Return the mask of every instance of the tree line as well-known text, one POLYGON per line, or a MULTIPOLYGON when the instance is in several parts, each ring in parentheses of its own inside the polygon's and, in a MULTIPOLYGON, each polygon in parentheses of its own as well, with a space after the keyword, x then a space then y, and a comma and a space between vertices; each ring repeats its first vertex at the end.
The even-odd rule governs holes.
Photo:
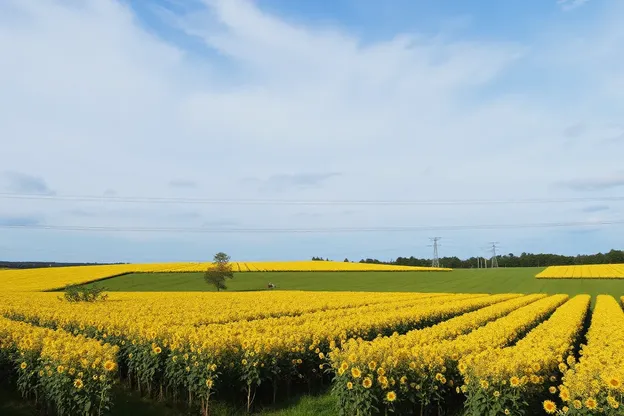
POLYGON ((126 264, 124 263, 82 263, 58 262, 16 261, 0 261, 0 268, 15 269, 24 269, 39 268, 56 267, 85 266, 106 265, 115 264, 126 264))
MULTIPOLYGON (((611 264, 620 263, 624 263, 624 251, 612 249, 609 252, 583 255, 568 256, 556 254, 542 253, 528 253, 524 252, 519 255, 515 255, 511 253, 497 256, 497 260, 499 267, 543 267, 561 265, 611 264)), ((386 261, 382 261, 370 258, 360 260, 359 263, 388 264, 393 265, 416 266, 431 266, 432 259, 409 257, 399 257, 394 260, 386 261)), ((471 257, 464 260, 454 256, 452 257, 439 257, 441 267, 458 268, 477 268, 479 263, 478 257, 471 257)), ((483 267, 483 257, 481 257, 481 267, 483 267)), ((492 259, 488 258, 488 265, 492 259)))

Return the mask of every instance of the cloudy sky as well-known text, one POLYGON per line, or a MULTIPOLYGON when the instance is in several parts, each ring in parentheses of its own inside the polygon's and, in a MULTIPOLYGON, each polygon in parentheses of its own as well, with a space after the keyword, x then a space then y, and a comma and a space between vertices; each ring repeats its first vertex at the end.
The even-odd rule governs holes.
POLYGON ((399 0, 383 2, 370 0, 294 1, 286 0, 2 0, 0 10, 0 259, 78 261, 204 261, 221 249, 239 260, 377 257, 385 260, 401 255, 430 256, 429 237, 442 236, 441 255, 484 255, 489 241, 498 241, 503 252, 589 253, 622 247, 622 201, 603 199, 624 196, 624 2, 616 0, 454 0, 442 2, 399 0), (466 204, 474 200, 537 200, 542 203, 466 204), (379 203, 394 201, 453 201, 447 205, 379 203), (524 224, 580 223, 585 225, 561 227, 522 227, 524 224), (256 203, 260 200, 299 202, 295 204, 256 203), (275 229, 324 232, 267 232, 275 229), (513 228, 485 228, 481 225, 509 225, 513 228))

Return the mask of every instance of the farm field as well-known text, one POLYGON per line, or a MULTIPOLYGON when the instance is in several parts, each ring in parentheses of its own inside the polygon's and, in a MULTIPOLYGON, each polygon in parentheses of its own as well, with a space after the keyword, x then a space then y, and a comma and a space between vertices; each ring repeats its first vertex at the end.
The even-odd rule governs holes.
MULTIPOLYGON (((544 414, 542 407, 572 405, 548 390, 567 391, 574 400, 611 406, 623 400, 620 380, 624 380, 621 352, 624 336, 621 329, 624 314, 618 300, 610 296, 599 296, 591 316, 589 295, 446 293, 249 291, 217 293, 161 292, 112 293, 106 302, 72 304, 59 300, 56 293, 3 293, 0 297, 0 360, 3 372, 13 374, 14 385, 29 396, 74 414, 89 409, 115 408, 115 400, 124 400, 118 411, 124 409, 128 397, 142 396, 144 402, 168 403, 176 398, 179 407, 192 414, 234 414, 230 406, 238 406, 236 412, 262 408, 287 399, 291 392, 323 391, 330 387, 334 393, 303 401, 308 406, 335 404, 347 413, 373 414, 373 408, 407 414, 425 409, 434 413, 438 406, 461 413, 462 401, 472 415, 477 408, 485 415, 496 414, 501 404, 512 413, 544 414), (584 339, 586 323, 590 321, 583 361, 578 362, 578 347, 584 339), (485 355, 496 358, 492 373, 481 363, 485 355), (584 385, 597 386, 590 391, 582 390, 584 385), (485 382, 474 385, 475 377, 485 382)), ((300 408, 289 414, 302 415, 300 408)))
MULTIPOLYGON (((436 292, 493 293, 515 292, 520 293, 545 293, 588 294, 595 297, 600 294, 608 294, 618 297, 624 293, 624 280, 574 280, 536 279, 535 275, 543 268, 501 268, 497 269, 458 269, 448 273, 406 272, 372 272, 360 273, 322 272, 236 273, 234 279, 227 282, 230 291, 258 291, 266 289, 268 282, 276 284, 278 290, 335 291, 365 291, 370 292, 393 291, 436 292)), ((131 274, 117 277, 97 283, 112 291, 204 291, 213 290, 204 281, 201 273, 155 273, 153 274, 131 274)))
MULTIPOLYGON (((38 291, 60 289, 67 285, 82 284, 131 273, 189 273, 205 271, 213 263, 186 263, 119 264, 40 268, 17 270, 3 270, 0 279, 0 286, 3 290, 20 291, 38 291)), ((314 272, 318 271, 331 272, 373 272, 377 271, 394 272, 448 272, 452 269, 386 265, 324 261, 283 261, 279 262, 231 262, 232 270, 241 273, 274 272, 314 272)))
MULTIPOLYGON (((507 409, 510 414, 544 414, 555 408, 569 407, 568 414, 579 415, 594 406, 615 410, 624 400, 624 356, 624 313, 621 306, 624 280, 535 279, 541 269, 500 269, 450 271, 449 272, 295 271, 236 273, 226 292, 212 293, 199 272, 157 272, 124 274, 89 284, 106 286, 109 297, 105 302, 71 303, 60 300, 58 292, 35 291, 34 287, 54 287, 65 275, 52 268, 28 272, 28 278, 1 281, 5 271, 0 272, 0 287, 12 286, 0 293, 0 414, 14 416, 39 413, 42 405, 75 414, 143 415, 179 416, 184 414, 239 415, 247 414, 293 416, 352 414, 386 413, 436 415, 438 407, 453 415, 471 414, 496 415, 507 409), (265 290, 268 281, 277 285, 278 290, 265 290), (44 281, 48 272, 54 284, 44 281)), ((80 278, 89 282, 89 267, 80 269, 80 278)))

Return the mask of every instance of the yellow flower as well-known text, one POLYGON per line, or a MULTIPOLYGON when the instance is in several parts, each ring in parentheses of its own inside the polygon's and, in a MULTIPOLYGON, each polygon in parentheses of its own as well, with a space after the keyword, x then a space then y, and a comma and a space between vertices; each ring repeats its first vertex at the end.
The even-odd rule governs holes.
POLYGON ((21 369, 24 370, 27 368, 28 364, 26 362, 22 362, 20 366, 21 369))
POLYGON ((84 386, 83 381, 80 379, 75 379, 73 384, 75 388, 80 389, 82 389, 84 386))
POLYGON ((585 401, 585 405, 588 409, 592 410, 596 409, 597 405, 597 401, 593 398, 589 398, 585 401))
POLYGON ((515 387, 514 388, 519 386, 521 381, 520 380, 517 376, 514 376, 510 378, 510 383, 511 387, 515 387))
POLYGON ((371 388, 372 384, 372 380, 368 377, 367 377, 365 378, 364 378, 362 383, 363 387, 368 389, 371 388))
POLYGON ((205 381, 206 386, 210 389, 213 387, 213 380, 211 379, 206 379, 206 383, 205 381))
POLYGON ((354 367, 351 369, 351 373, 354 378, 360 378, 361 376, 361 372, 358 367, 354 367))
POLYGON ((386 394, 386 398, 388 402, 394 402, 396 399, 396 393, 394 391, 390 391, 386 394))
POLYGON ((500 392, 498 391, 494 391, 493 395, 497 398, 500 397, 500 392))
POLYGON ((615 409, 619 408, 619 402, 612 396, 608 396, 607 399, 608 405, 615 409))
POLYGON ((505 408, 507 409, 504 409, 504 413, 505 415, 509 415, 510 413, 509 409, 505 408))
POLYGON ((582 407, 582 403, 579 399, 573 401, 573 407, 576 409, 581 409, 582 407))
POLYGON ((557 392, 557 388, 555 386, 551 386, 549 387, 549 391, 551 394, 555 394, 557 392))
POLYGON ((545 400, 543 404, 543 407, 547 414, 553 414, 555 413, 557 409, 556 405, 553 401, 549 400, 545 400))
POLYGON ((104 364, 104 369, 109 372, 115 370, 116 366, 116 365, 113 361, 107 360, 104 364))
POLYGON ((350 381, 346 383, 347 389, 350 390, 353 388, 353 383, 350 381))
POLYGON ((621 384, 619 378, 613 377, 611 378, 610 378, 608 383, 609 387, 616 389, 620 387, 621 384))

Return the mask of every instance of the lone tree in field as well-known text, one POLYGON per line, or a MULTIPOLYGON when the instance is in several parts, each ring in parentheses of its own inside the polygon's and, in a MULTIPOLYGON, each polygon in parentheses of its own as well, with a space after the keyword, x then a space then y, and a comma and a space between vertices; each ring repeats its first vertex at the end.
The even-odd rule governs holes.
POLYGON ((225 282, 227 278, 231 279, 234 277, 231 264, 230 263, 230 257, 226 253, 220 252, 214 255, 213 263, 207 270, 204 275, 204 278, 206 282, 215 286, 218 291, 227 289, 225 282))

